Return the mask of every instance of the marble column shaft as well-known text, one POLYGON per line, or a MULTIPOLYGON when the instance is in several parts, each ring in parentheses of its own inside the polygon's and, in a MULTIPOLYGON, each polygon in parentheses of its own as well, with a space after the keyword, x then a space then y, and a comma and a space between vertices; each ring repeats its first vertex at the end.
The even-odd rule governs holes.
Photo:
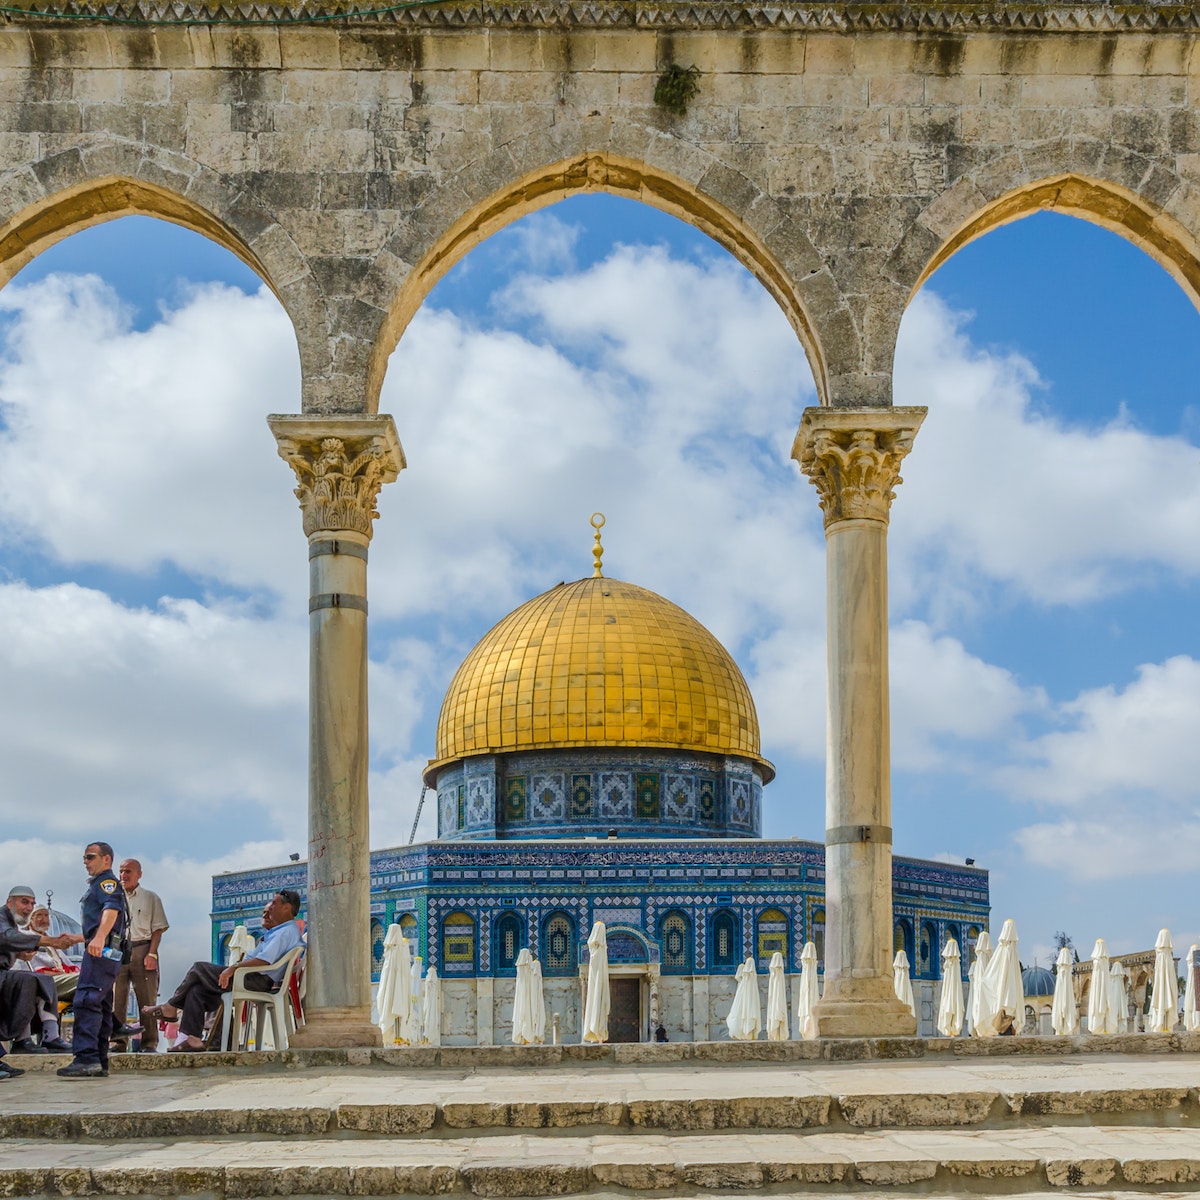
POLYGON ((370 905, 367 664, 367 562, 376 501, 381 485, 396 478, 405 461, 391 417, 312 418, 300 416, 269 417, 282 457, 294 468, 308 546, 310 583, 308 935, 306 1025, 292 1037, 293 1044, 305 1046, 380 1045, 380 1030, 370 1022, 370 905))
POLYGON ((894 994, 890 965, 892 934, 892 840, 890 794, 890 733, 888 663, 887 525, 900 467, 926 412, 922 407, 875 410, 810 408, 805 413, 792 454, 817 488, 825 521, 827 552, 827 637, 828 677, 826 828, 826 920, 825 987, 816 1013, 823 1037, 915 1034, 915 1021, 894 994))

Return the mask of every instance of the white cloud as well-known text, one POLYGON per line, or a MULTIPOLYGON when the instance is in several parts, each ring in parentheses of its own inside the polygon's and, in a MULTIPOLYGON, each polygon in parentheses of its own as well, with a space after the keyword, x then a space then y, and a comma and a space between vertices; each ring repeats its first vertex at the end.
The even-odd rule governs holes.
POLYGON ((952 313, 935 295, 923 291, 906 314, 896 356, 896 403, 928 404, 930 411, 907 462, 891 526, 900 596, 908 604, 938 590, 935 606, 943 612, 978 601, 971 596, 989 580, 1011 587, 1020 597, 1040 602, 1077 604, 1136 587, 1155 571, 1177 572, 1192 578, 1200 574, 1200 541, 1192 535, 1200 523, 1200 449, 1181 438, 1151 435, 1121 420, 1093 429, 1072 426, 1036 411, 1031 400, 1040 383, 1030 363, 1016 355, 1001 356, 975 348, 968 339, 965 316, 952 313))
POLYGON ((129 609, 96 591, 69 584, 37 589, 21 584, 0 585, 0 673, 7 683, 0 696, 0 755, 5 763, 6 785, 0 796, 0 818, 12 828, 36 815, 37 828, 60 831, 96 828, 146 831, 202 818, 203 805, 233 802, 280 812, 303 791, 307 637, 302 626, 261 619, 231 606, 165 599, 155 609, 129 609))
POLYGON ((908 620, 891 629, 890 638, 892 761, 896 769, 918 770, 953 766, 972 771, 980 754, 987 755, 993 745, 1017 733, 1018 719, 1042 707, 1045 700, 1037 689, 1022 689, 1009 671, 971 655, 957 638, 935 634, 926 623, 908 620))
POLYGON ((1070 727, 1042 735, 1026 749, 1030 764, 1017 766, 1006 773, 1005 782, 1023 797, 1079 809, 1109 801, 1126 807, 1153 795, 1191 809, 1200 809, 1200 704, 1200 661, 1178 655, 1161 664, 1145 664, 1138 668, 1137 677, 1123 689, 1111 686, 1088 690, 1059 708, 1060 720, 1070 727))
POLYGON ((134 332, 112 289, 93 276, 52 276, 32 286, 12 285, 0 292, 0 311, 8 315, 7 357, 0 375, 0 509, 4 540, 30 539, 64 563, 101 563, 144 573, 165 562, 239 587, 280 589, 298 597, 306 583, 303 537, 289 470, 276 456, 265 415, 299 409, 299 369, 294 334, 278 302, 265 289, 253 297, 215 284, 199 288, 146 332, 134 332))

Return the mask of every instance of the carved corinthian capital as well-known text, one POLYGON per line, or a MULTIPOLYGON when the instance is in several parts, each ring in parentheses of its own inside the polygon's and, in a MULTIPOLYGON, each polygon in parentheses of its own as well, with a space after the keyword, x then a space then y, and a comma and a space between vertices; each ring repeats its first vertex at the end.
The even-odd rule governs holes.
POLYGON ((395 480, 406 464, 392 417, 385 415, 325 418, 275 414, 267 418, 281 457, 293 467, 299 484, 295 491, 302 511, 304 533, 352 531, 371 537, 373 520, 378 516, 375 506, 382 485, 395 480))
POLYGON ((899 472, 900 463, 910 450, 927 410, 923 407, 876 409, 836 409, 812 407, 806 409, 791 453, 817 489, 826 527, 845 519, 868 519, 887 523, 895 487, 902 481, 899 472))

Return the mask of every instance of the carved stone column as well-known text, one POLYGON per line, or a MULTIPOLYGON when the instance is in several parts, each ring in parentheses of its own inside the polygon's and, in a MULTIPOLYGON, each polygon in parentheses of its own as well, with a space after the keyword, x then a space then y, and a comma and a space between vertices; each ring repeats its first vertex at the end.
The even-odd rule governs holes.
POLYGON ((278 414, 268 418, 280 454, 295 470, 304 531, 309 541, 310 587, 308 937, 306 1024, 290 1038, 296 1046, 356 1046, 381 1044, 380 1030, 370 1022, 367 640, 367 559, 378 493, 406 464, 391 416, 321 418, 278 414))
POLYGON ((816 1010, 821 1035, 839 1037, 915 1034, 916 1020, 894 994, 891 967, 892 923, 892 853, 888 660, 887 526, 900 466, 926 413, 924 407, 864 410, 810 408, 805 411, 792 453, 818 490, 827 538, 827 636, 828 682, 826 824, 826 925, 825 988, 816 1010))

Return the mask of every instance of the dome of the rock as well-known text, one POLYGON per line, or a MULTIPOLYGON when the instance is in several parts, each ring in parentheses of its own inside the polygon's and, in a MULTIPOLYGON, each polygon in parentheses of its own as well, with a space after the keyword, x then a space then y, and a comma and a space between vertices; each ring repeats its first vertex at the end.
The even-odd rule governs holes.
POLYGON ((570 748, 626 747, 679 749, 746 758, 759 766, 765 783, 774 770, 761 756, 758 720, 750 691, 738 667, 716 638, 690 614, 652 591, 615 579, 595 577, 557 586, 523 604, 493 627, 465 658, 446 692, 437 727, 436 758, 428 770, 431 776, 449 762, 473 755, 570 748))

